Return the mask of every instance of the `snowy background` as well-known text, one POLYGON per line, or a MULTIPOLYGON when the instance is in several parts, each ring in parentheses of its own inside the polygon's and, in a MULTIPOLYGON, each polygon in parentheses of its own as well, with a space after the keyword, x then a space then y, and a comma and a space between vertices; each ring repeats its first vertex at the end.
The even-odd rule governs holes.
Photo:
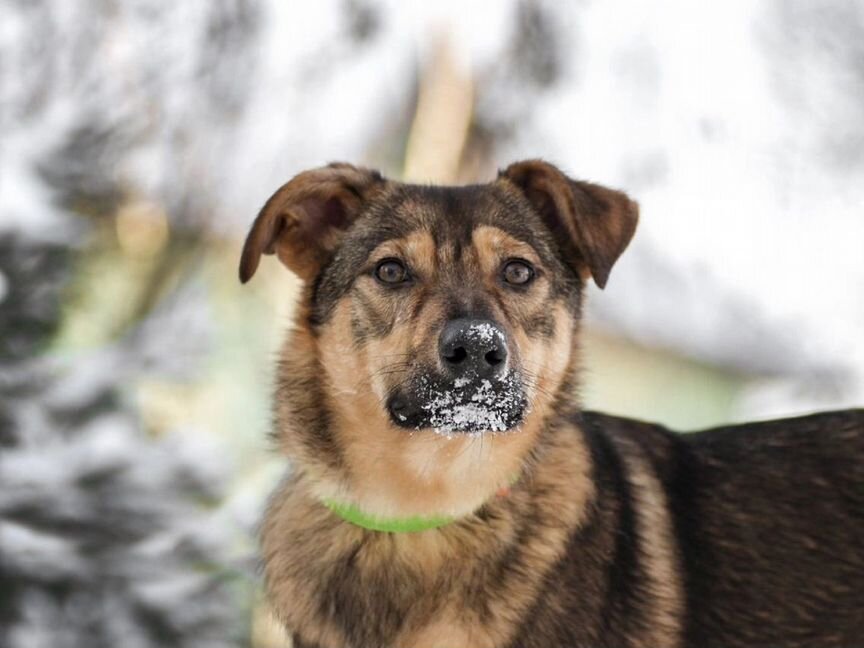
POLYGON ((370 164, 397 178, 456 182, 485 180, 513 159, 544 156, 575 176, 623 188, 642 204, 639 231, 604 292, 591 292, 584 392, 586 404, 685 427, 864 404, 864 2, 837 0, 630 3, 619 0, 571 2, 433 2, 192 0, 187 2, 18 0, 0 9, 0 646, 18 648, 283 645, 260 602, 253 531, 266 493, 284 468, 266 442, 271 362, 296 294, 296 281, 270 261, 244 290, 235 281, 240 242, 257 209, 279 184, 302 169, 337 159, 370 164))

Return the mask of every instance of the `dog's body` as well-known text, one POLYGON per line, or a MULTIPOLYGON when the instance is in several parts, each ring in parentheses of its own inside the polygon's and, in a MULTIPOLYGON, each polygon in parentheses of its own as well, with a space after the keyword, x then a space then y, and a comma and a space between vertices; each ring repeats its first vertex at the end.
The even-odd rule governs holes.
POLYGON ((584 282, 591 276, 601 287, 636 228, 636 205, 619 192, 570 180, 548 164, 534 161, 514 164, 488 185, 447 189, 401 185, 366 170, 339 164, 300 175, 278 191, 261 212, 245 246, 240 278, 251 278, 261 253, 272 252, 307 282, 294 330, 283 349, 276 395, 276 436, 295 468, 271 501, 262 533, 270 601, 300 648, 452 648, 617 646, 793 646, 832 647, 864 645, 864 411, 858 410, 679 435, 657 426, 580 410, 574 395, 578 361, 578 327, 584 282))

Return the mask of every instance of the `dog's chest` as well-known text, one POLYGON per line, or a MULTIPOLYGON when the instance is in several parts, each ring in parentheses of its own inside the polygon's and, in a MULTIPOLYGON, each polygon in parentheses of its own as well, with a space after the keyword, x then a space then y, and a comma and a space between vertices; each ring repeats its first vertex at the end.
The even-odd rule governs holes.
POLYGON ((474 648, 495 648, 509 624, 502 623, 486 584, 479 581, 481 569, 463 558, 446 560, 437 549, 417 541, 413 552, 380 545, 395 544, 389 540, 372 542, 371 546, 351 547, 337 557, 331 556, 310 562, 311 551, 298 552, 292 582, 282 581, 280 589, 285 594, 290 587, 292 601, 285 601, 281 608, 289 611, 288 627, 302 639, 322 648, 343 648, 347 646, 384 646, 420 648, 457 648, 465 645, 474 648))
POLYGON ((410 534, 386 534, 370 533, 338 520, 324 507, 301 494, 301 490, 290 483, 285 485, 280 497, 274 498, 265 521, 262 537, 268 592, 274 608, 299 645, 326 648, 343 648, 347 646, 435 646, 434 636, 447 638, 449 646, 466 645, 449 641, 476 633, 460 616, 465 600, 465 583, 473 582, 477 569, 472 559, 477 553, 467 546, 474 534, 457 539, 435 531, 410 534))
POLYGON ((332 519, 317 519, 313 510, 291 509, 284 500, 271 511, 262 536, 269 594, 281 620, 302 646, 329 648, 364 646, 427 648, 493 648, 506 644, 521 616, 512 606, 525 605, 535 592, 522 581, 515 588, 508 567, 522 563, 521 553, 496 549, 491 532, 474 528, 404 534, 374 534, 340 524, 335 528, 332 519))
POLYGON ((273 498, 263 528, 262 543, 270 601, 288 630, 300 639, 298 645, 325 648, 365 647, 432 648, 492 648, 508 646, 530 620, 526 615, 542 594, 544 578, 564 554, 573 528, 578 525, 592 491, 588 487, 558 492, 554 484, 566 484, 585 470, 580 454, 572 451, 554 454, 562 459, 547 466, 542 475, 526 479, 505 498, 492 499, 482 515, 438 529, 414 533, 372 533, 335 518, 329 509, 305 494, 300 484, 287 482, 273 498), (537 497, 527 484, 544 494, 537 497))

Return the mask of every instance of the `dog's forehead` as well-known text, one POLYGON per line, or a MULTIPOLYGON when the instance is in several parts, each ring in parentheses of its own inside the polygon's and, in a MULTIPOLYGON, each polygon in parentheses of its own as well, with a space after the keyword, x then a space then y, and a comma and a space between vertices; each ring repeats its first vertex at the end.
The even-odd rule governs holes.
POLYGON ((404 238, 420 230, 428 233, 436 246, 461 248, 472 244, 475 240, 474 234, 478 227, 492 226, 502 230, 515 239, 535 247, 542 256, 549 248, 545 227, 526 204, 494 184, 459 186, 430 186, 399 184, 369 207, 364 217, 359 220, 345 243, 368 254, 378 245, 388 240, 404 238))

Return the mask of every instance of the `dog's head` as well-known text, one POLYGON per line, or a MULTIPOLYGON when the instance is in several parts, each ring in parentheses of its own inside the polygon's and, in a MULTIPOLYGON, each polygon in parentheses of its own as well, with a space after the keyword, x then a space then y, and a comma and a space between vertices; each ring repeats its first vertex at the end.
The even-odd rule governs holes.
POLYGON ((299 174, 271 196, 254 223, 243 250, 239 276, 244 283, 254 275, 262 254, 274 254, 307 284, 296 327, 285 348, 277 397, 280 431, 295 458, 322 465, 321 453, 328 454, 331 469, 344 458, 370 457, 408 452, 418 474, 430 469, 423 456, 437 453, 454 458, 469 439, 483 438, 488 452, 524 453, 534 441, 552 407, 566 407, 571 399, 576 332, 584 282, 590 278, 603 288, 612 267, 632 237, 637 223, 637 206, 622 193, 593 184, 571 180, 553 166, 539 160, 512 164, 491 184, 456 187, 417 186, 391 181, 370 170, 339 163, 299 174))

